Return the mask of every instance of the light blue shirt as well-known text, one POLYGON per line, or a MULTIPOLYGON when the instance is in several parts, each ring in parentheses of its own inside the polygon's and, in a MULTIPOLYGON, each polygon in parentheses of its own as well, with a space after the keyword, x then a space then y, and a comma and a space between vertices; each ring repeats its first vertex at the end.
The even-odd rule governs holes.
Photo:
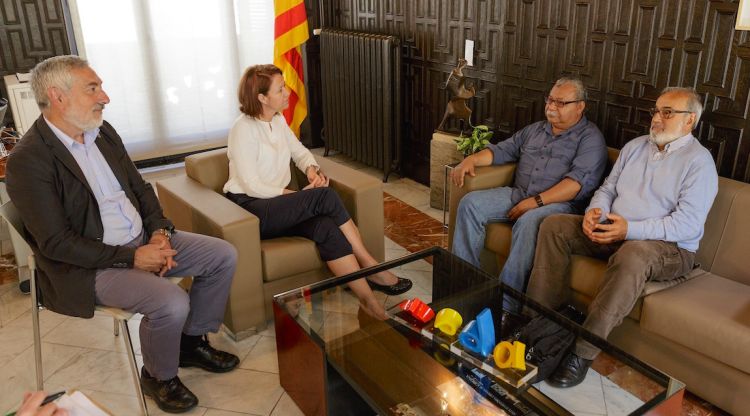
POLYGON ((109 245, 123 245, 133 240, 141 234, 143 227, 142 220, 139 213, 128 198, 104 157, 95 143, 99 133, 99 128, 84 132, 84 144, 78 143, 44 118, 52 131, 70 152, 81 169, 97 201, 104 230, 102 242, 109 245))
POLYGON ((704 224, 718 190, 718 176, 712 155, 689 133, 667 145, 662 152, 650 141, 648 136, 641 136, 627 143, 623 148, 609 175, 594 195, 587 209, 598 208, 602 210, 602 221, 606 219, 606 214, 610 212, 620 215, 628 221, 626 240, 658 240, 678 243, 678 247, 696 253, 704 231, 704 224))
POLYGON ((553 187, 566 177, 576 181, 581 185, 581 189, 572 201, 579 210, 584 208, 589 199, 601 182, 607 164, 607 148, 602 134, 595 124, 591 122, 584 116, 572 127, 557 135, 553 134, 551 124, 545 120, 531 124, 520 130, 507 139, 497 144, 487 146, 493 153, 493 165, 517 162, 511 200, 515 204, 526 198, 536 195, 553 187))

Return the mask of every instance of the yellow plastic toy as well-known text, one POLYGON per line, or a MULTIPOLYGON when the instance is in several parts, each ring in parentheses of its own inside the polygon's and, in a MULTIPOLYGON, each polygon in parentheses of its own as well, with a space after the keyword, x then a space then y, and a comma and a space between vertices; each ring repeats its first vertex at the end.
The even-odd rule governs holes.
POLYGON ((456 310, 449 308, 444 308, 437 313, 434 325, 437 328, 442 332, 449 336, 454 336, 462 324, 462 317, 456 310))
POLYGON ((525 344, 518 341, 513 342, 513 344, 507 341, 499 342, 494 349, 493 354, 494 361, 498 368, 512 368, 522 370, 526 370, 525 361, 525 344))

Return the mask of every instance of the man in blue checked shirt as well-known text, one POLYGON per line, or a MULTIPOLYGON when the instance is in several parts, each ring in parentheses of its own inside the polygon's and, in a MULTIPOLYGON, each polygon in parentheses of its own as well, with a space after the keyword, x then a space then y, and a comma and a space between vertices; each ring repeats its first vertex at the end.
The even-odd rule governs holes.
MULTIPOLYGON (((546 120, 534 123, 522 129, 506 140, 465 158, 452 172, 452 180, 456 186, 463 186, 465 174, 474 176, 475 167, 517 162, 514 182, 512 186, 470 192, 461 199, 457 212, 452 249, 453 253, 476 266, 480 266, 480 253, 484 245, 486 224, 493 222, 513 222, 510 253, 500 275, 501 281, 519 291, 523 291, 533 264, 539 226, 546 217, 553 214, 581 212, 600 183, 607 163, 607 151, 602 132, 583 115, 586 105, 586 91, 581 81, 573 78, 560 78, 554 85, 545 101, 546 120)), ((506 296, 504 308, 515 311, 519 307, 512 298, 506 296)))
MULTIPOLYGON (((597 294, 589 306, 584 328, 605 339, 631 310, 640 296, 647 281, 661 281, 679 278, 693 269, 695 255, 704 231, 704 223, 718 190, 718 177, 712 156, 691 133, 700 117, 702 110, 701 100, 694 90, 687 88, 666 88, 651 111, 652 117, 650 135, 638 137, 624 145, 610 174, 594 195, 584 215, 557 215, 547 218, 541 226, 534 267, 529 282, 528 295, 553 309, 566 302, 570 284, 568 270, 571 255, 576 254, 608 259, 608 266, 597 294)), ((578 338, 574 348, 548 380, 550 384, 560 387, 570 387, 581 383, 599 350, 588 342, 578 338)))

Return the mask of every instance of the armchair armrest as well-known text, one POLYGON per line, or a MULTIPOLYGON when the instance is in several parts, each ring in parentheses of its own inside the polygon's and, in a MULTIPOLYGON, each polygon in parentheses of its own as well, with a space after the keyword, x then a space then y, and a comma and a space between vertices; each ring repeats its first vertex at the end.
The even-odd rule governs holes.
POLYGON ((460 201, 466 193, 472 191, 512 185, 516 166, 514 163, 501 165, 480 167, 476 169, 476 176, 472 177, 468 175, 465 176, 463 187, 458 187, 449 180, 449 193, 450 197, 449 206, 449 237, 448 246, 452 248, 452 242, 454 231, 454 227, 457 209, 460 201))
POLYGON ((257 311, 265 311, 260 243, 259 222, 258 218, 218 193, 185 176, 180 176, 158 181, 156 184, 158 195, 166 216, 172 220, 177 229, 211 236, 223 239, 232 244, 240 254, 226 309, 224 323, 234 334, 254 328, 263 328, 266 324, 266 317, 257 311))
POLYGON ((385 258, 384 243, 384 215, 382 181, 351 168, 332 162, 323 157, 316 157, 322 171, 330 180, 330 186, 337 192, 358 228, 365 246, 373 257, 381 263, 385 258))

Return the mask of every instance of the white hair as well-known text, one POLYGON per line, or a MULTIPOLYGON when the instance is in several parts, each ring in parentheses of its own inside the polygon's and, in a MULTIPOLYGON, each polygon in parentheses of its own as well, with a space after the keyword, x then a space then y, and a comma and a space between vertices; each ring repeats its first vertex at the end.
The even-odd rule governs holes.
POLYGON ((49 58, 37 64, 31 72, 31 85, 38 107, 43 111, 49 107, 49 102, 47 94, 47 90, 51 87, 57 87, 62 89, 67 92, 71 89, 73 82, 73 77, 70 70, 88 67, 88 62, 80 57, 72 55, 64 55, 49 58))
POLYGON ((703 108, 700 95, 693 88, 685 87, 668 87, 661 90, 661 95, 669 93, 678 93, 686 95, 688 99, 687 108, 686 110, 692 112, 696 115, 695 120, 692 126, 693 130, 695 128, 702 114, 703 108))
POLYGON ((578 78, 565 76, 558 79, 555 83, 553 87, 559 87, 568 84, 573 85, 576 91, 576 100, 587 101, 588 98, 586 89, 582 81, 578 78))

